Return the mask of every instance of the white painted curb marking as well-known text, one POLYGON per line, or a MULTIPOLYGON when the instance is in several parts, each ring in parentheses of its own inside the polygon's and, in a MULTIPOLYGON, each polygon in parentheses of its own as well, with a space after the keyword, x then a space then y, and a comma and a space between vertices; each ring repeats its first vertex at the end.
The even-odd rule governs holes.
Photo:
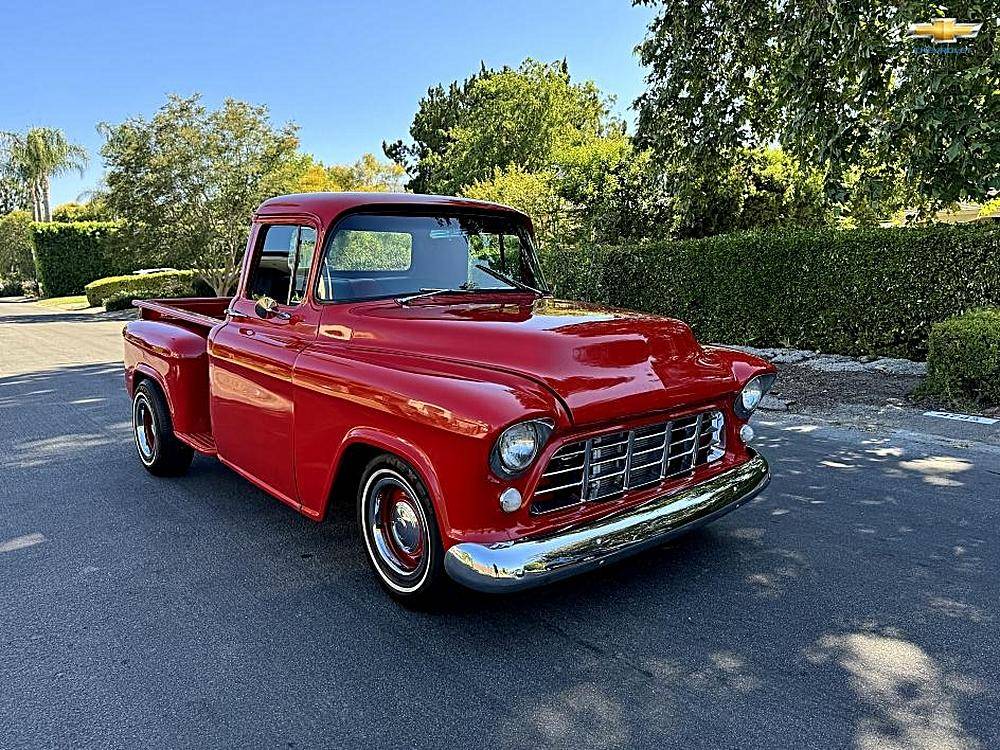
POLYGON ((926 411, 923 416, 927 416, 958 421, 989 425, 997 423, 998 419, 958 413, 954 413, 937 411, 926 411))

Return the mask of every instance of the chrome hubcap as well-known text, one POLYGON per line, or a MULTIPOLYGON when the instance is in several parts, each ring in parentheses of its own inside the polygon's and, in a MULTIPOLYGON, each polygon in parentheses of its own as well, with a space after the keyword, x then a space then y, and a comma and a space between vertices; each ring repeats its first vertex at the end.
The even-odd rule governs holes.
POLYGON ((395 542, 405 551, 412 554, 418 548, 420 540, 420 531, 419 522, 413 509, 407 502, 399 501, 393 505, 392 512, 391 533, 395 542))
POLYGON ((396 473, 386 470, 384 474, 374 476, 367 488, 365 513, 366 533, 370 539, 370 548, 377 563, 387 572, 404 579, 409 579, 420 575, 424 567, 428 537, 426 517, 420 504, 408 483, 396 473))
POLYGON ((141 395, 136 398, 133 416, 133 425, 136 444, 143 460, 148 461, 152 459, 155 453, 156 443, 156 434, 154 416, 146 397, 141 395))

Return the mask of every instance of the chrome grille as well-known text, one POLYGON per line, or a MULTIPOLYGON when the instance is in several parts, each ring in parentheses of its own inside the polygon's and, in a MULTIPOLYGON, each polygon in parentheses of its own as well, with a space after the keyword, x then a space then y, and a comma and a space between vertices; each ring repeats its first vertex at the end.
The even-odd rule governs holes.
POLYGON ((722 411, 712 410, 665 422, 598 436, 564 445, 553 454, 534 494, 531 509, 533 513, 546 513, 581 503, 610 499, 625 492, 691 473, 696 467, 720 459, 725 453, 725 420, 722 411))

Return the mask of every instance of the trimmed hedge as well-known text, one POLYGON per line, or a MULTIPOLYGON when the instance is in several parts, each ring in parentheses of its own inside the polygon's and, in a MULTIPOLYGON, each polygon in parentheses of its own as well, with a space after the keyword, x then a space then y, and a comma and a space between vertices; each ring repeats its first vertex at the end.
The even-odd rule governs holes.
POLYGON ((134 270, 118 239, 120 225, 115 222, 83 222, 65 223, 50 222, 33 224, 34 234, 37 277, 46 296, 69 296, 83 293, 84 286, 95 279, 134 270))
POLYGON ((1000 305, 1000 227, 946 225, 924 228, 773 230, 725 235, 695 240, 658 242, 622 247, 597 246, 580 250, 566 249, 547 253, 544 259, 549 281, 555 283, 560 297, 586 300, 677 317, 691 324, 700 340, 759 346, 789 346, 854 355, 880 355, 924 359, 931 325, 975 307, 1000 305))
POLYGON ((1000 405, 1000 308, 975 310, 936 324, 932 327, 928 344, 928 377, 924 385, 925 390, 952 402, 970 400, 983 404, 1000 405))
POLYGON ((0 217, 0 277, 4 278, 11 287, 17 282, 35 280, 35 270, 33 256, 34 245, 31 215, 26 211, 14 211, 0 217))
POLYGON ((193 271, 164 271, 146 274, 106 277, 89 283, 84 287, 84 291, 91 306, 105 305, 108 300, 114 298, 117 305, 124 299, 145 299, 195 296, 198 285, 193 271))
POLYGON ((103 305, 107 312, 118 311, 128 309, 132 307, 133 303, 136 298, 131 294, 127 292, 115 292, 108 298, 104 300, 103 305))

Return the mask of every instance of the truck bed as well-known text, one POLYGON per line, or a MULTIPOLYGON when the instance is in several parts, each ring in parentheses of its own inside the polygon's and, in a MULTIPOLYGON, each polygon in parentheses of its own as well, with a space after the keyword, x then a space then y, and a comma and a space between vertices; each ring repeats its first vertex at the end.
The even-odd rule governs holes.
POLYGON ((147 378, 157 382, 167 401, 177 438, 201 453, 212 455, 217 452, 211 431, 209 368, 207 345, 211 330, 223 323, 231 298, 178 298, 168 299, 141 300, 134 302, 140 313, 139 320, 130 321, 123 330, 126 382, 129 392, 133 393, 137 383, 147 378))
POLYGON ((211 328, 217 325, 225 319, 225 312, 232 299, 228 297, 213 297, 195 298, 186 298, 135 300, 134 305, 140 309, 140 320, 168 320, 181 321, 203 327, 211 328))

